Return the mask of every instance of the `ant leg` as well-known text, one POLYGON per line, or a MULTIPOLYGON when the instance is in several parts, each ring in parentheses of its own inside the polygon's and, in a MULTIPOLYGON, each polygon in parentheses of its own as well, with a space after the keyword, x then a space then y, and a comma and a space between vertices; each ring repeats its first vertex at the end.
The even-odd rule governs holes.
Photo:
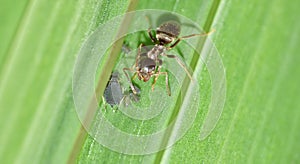
POLYGON ((155 43, 157 42, 156 38, 152 35, 151 26, 150 20, 148 16, 145 16, 148 22, 149 26, 148 30, 148 34, 154 44, 155 43))
POLYGON ((192 38, 190 37, 199 36, 207 36, 214 32, 216 30, 214 29, 209 32, 208 33, 194 34, 189 35, 178 38, 175 43, 168 47, 168 50, 172 49, 174 47, 183 39, 192 38))
POLYGON ((158 67, 158 69, 157 73, 154 74, 155 78, 153 83, 152 86, 152 92, 154 89, 154 85, 155 85, 157 80, 159 76, 159 75, 164 74, 166 77, 165 81, 166 79, 166 87, 168 95, 171 96, 171 94, 168 82, 168 73, 166 72, 160 72, 161 67, 158 67))
POLYGON ((142 45, 143 47, 144 45, 142 42, 139 46, 138 53, 136 57, 135 66, 136 67, 137 67, 138 61, 140 57, 142 45))
MULTIPOLYGON (((125 73, 127 79, 130 84, 130 86, 134 94, 137 94, 137 92, 134 87, 130 78, 129 77, 128 73, 125 71, 129 71, 134 72, 134 70, 129 68, 123 68, 123 72, 125 73)), ((135 73, 136 75, 136 72, 135 73)))
POLYGON ((136 78, 137 74, 138 73, 134 73, 134 74, 131 79, 134 80, 136 78))
POLYGON ((177 62, 185 71, 189 77, 192 82, 193 80, 193 79, 187 68, 184 63, 180 60, 181 59, 174 55, 161 54, 164 56, 167 56, 169 58, 175 58, 177 62))
POLYGON ((165 82, 166 80, 166 86, 168 95, 171 96, 171 93, 168 82, 168 72, 160 72, 160 74, 164 74, 166 77, 165 82))
POLYGON ((181 38, 178 38, 175 43, 168 47, 167 49, 169 50, 176 46, 181 40, 181 38))
MULTIPOLYGON (((168 72, 158 72, 158 73, 154 75, 157 77, 162 74, 163 76, 164 74, 166 78, 165 79, 166 86, 167 92, 168 95, 171 96, 171 93, 168 82, 168 72)), ((153 86, 155 84, 154 82, 153 86)))
POLYGON ((160 71, 161 67, 160 65, 157 70, 157 73, 154 74, 155 77, 151 87, 152 91, 154 91, 154 87, 159 76, 160 71))
POLYGON ((162 60, 161 59, 157 59, 157 64, 158 62, 159 66, 162 66, 162 60))
POLYGON ((153 43, 156 43, 157 42, 155 37, 152 35, 151 28, 148 28, 148 34, 150 37, 153 43))

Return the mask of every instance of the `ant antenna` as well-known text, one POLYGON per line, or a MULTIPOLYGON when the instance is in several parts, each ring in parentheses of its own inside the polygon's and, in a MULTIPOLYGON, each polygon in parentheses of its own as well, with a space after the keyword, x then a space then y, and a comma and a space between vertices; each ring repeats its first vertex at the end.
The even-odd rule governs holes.
POLYGON ((207 36, 214 32, 215 30, 216 29, 212 29, 210 32, 206 33, 197 34, 193 34, 181 37, 176 40, 175 43, 174 43, 167 48, 169 50, 176 46, 181 40, 189 38, 196 36, 207 36))
POLYGON ((180 38, 180 39, 184 39, 189 38, 195 36, 207 36, 211 34, 217 30, 213 29, 207 33, 195 34, 185 36, 181 37, 180 38))

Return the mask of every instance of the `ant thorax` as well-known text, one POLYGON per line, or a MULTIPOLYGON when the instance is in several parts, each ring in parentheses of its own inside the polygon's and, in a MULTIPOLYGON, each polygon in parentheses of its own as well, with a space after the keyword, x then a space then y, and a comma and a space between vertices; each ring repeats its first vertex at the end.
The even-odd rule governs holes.
POLYGON ((157 60, 158 56, 166 51, 166 47, 162 45, 156 44, 155 45, 149 52, 147 52, 148 59, 149 58, 155 61, 157 60))

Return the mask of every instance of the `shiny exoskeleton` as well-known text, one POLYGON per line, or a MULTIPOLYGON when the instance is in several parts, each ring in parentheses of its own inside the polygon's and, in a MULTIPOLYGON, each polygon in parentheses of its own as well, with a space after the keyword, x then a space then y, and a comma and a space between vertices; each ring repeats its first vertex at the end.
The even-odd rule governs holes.
POLYGON ((184 63, 178 57, 174 55, 169 55, 165 52, 173 48, 183 39, 189 38, 195 36, 205 36, 210 33, 187 35, 189 36, 178 37, 180 33, 180 24, 175 21, 167 21, 158 27, 155 32, 155 38, 152 32, 150 27, 148 30, 148 34, 154 44, 153 48, 143 52, 142 49, 144 45, 142 43, 139 47, 138 53, 136 57, 135 68, 136 69, 122 68, 130 84, 132 90, 135 95, 138 92, 134 88, 133 84, 126 71, 130 71, 135 72, 133 77, 138 76, 139 80, 146 82, 153 76, 155 77, 152 86, 152 91, 154 88, 154 86, 160 74, 161 75, 165 75, 165 81, 168 95, 171 95, 170 89, 168 83, 168 72, 162 72, 160 71, 162 64, 162 60, 158 57, 165 56, 169 58, 175 58, 178 63, 185 71, 192 81, 192 77, 184 63))

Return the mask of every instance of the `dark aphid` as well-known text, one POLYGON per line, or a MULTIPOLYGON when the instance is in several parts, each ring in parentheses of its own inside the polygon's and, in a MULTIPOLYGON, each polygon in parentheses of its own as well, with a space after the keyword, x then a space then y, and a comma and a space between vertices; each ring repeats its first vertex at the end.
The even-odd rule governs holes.
POLYGON ((187 36, 179 37, 180 31, 180 24, 175 21, 167 21, 158 27, 155 32, 155 38, 152 33, 151 28, 148 29, 149 36, 154 44, 154 47, 145 53, 142 53, 143 44, 139 45, 139 50, 137 56, 136 55, 135 69, 127 68, 123 68, 123 70, 134 94, 138 94, 134 87, 130 78, 126 71, 130 71, 134 73, 133 77, 138 76, 139 80, 146 82, 153 76, 155 77, 152 86, 152 91, 154 88, 154 86, 160 74, 161 75, 165 75, 165 81, 168 95, 171 95, 170 89, 168 83, 168 72, 161 72, 160 70, 162 66, 162 60, 158 57, 163 56, 170 58, 175 58, 178 63, 185 71, 192 81, 192 76, 188 71, 184 63, 178 57, 174 55, 169 55, 165 53, 174 47, 183 39, 184 39, 196 36, 207 36, 212 32, 200 34, 192 34, 187 36))
POLYGON ((123 97, 123 93, 122 88, 119 82, 119 73, 117 72, 113 72, 110 78, 109 82, 108 82, 104 92, 104 98, 106 102, 112 106, 117 105, 119 105, 123 97))
POLYGON ((126 99, 126 100, 125 105, 128 106, 129 102, 129 100, 127 100, 128 96, 130 99, 130 101, 136 101, 135 102, 139 101, 139 96, 140 90, 138 87, 134 86, 134 88, 137 92, 137 94, 131 94, 134 92, 130 90, 128 91, 123 91, 122 87, 119 81, 119 73, 117 72, 113 72, 107 85, 105 89, 103 97, 105 102, 111 106, 112 107, 116 106, 121 104, 125 97, 126 99))

